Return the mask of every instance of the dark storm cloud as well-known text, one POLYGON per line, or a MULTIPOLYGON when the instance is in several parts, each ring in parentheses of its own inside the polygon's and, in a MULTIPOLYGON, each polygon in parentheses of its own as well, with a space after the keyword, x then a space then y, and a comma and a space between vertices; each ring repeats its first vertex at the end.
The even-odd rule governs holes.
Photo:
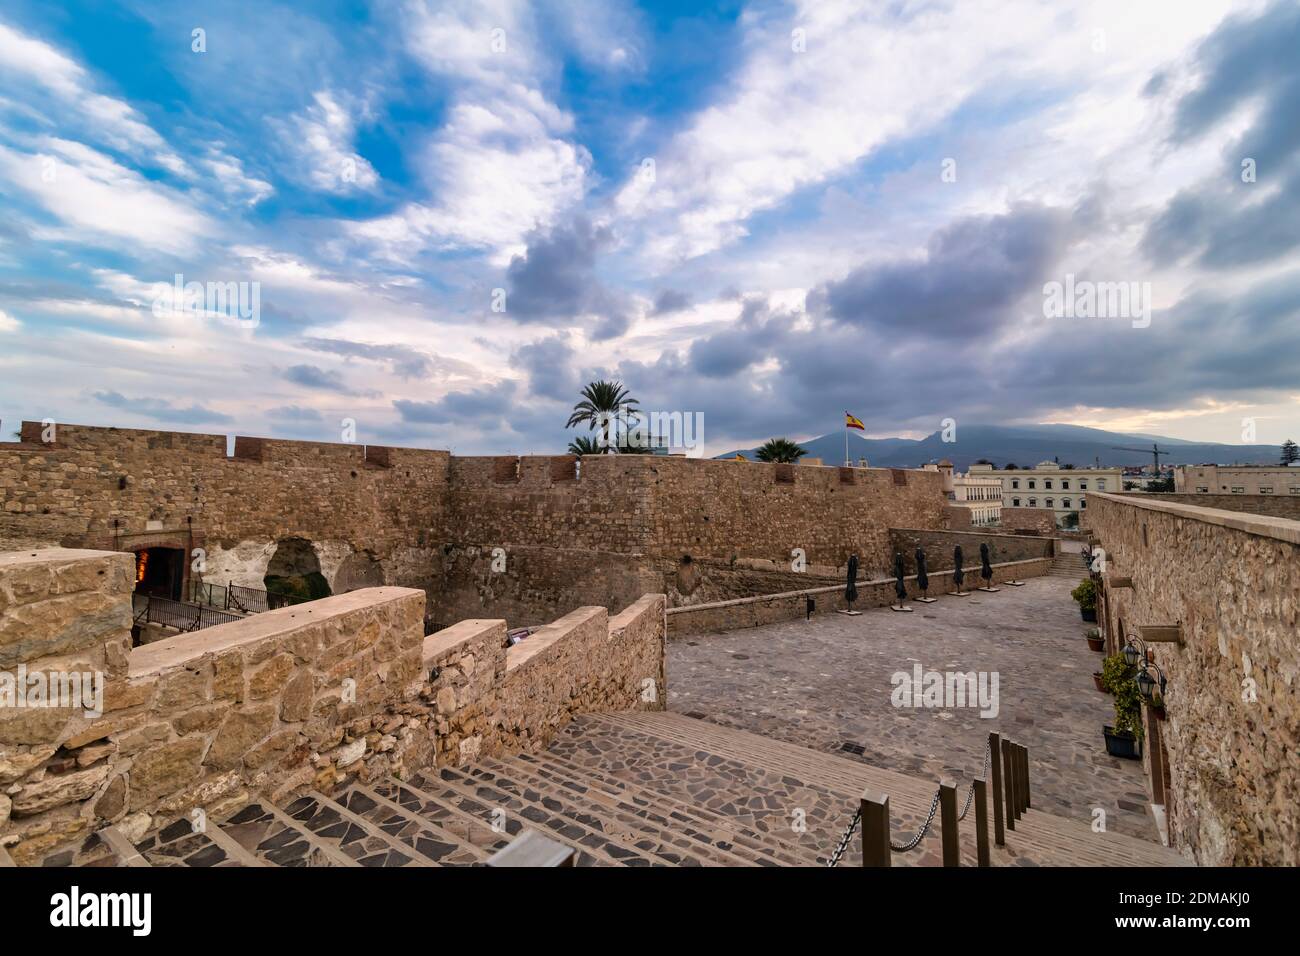
POLYGON ((386 363, 393 374, 407 380, 429 377, 445 360, 437 360, 411 347, 400 345, 376 345, 345 340, 307 337, 301 340, 302 346, 314 351, 386 363))
POLYGON ((1062 210, 1027 203, 1014 205, 1006 214, 961 218, 932 236, 923 259, 901 263, 868 264, 851 271, 843 280, 829 282, 813 290, 808 297, 809 309, 848 324, 902 332, 909 331, 946 338, 984 336, 1015 318, 1013 307, 1025 294, 1041 294, 1041 286, 1066 246, 1071 228, 1071 215, 1062 210))
POLYGON ((363 397, 374 396, 376 392, 364 390, 355 390, 348 386, 340 373, 330 370, 325 370, 313 365, 302 364, 288 367, 282 374, 285 380, 310 389, 326 391, 349 397, 363 397))
POLYGON ((711 335, 694 340, 689 351, 690 366, 701 375, 712 378, 728 377, 765 359, 772 344, 780 339, 783 327, 789 323, 788 313, 773 317, 762 298, 752 298, 744 302, 738 321, 711 335))
POLYGON ((517 349, 512 356, 512 366, 527 373, 532 394, 544 398, 560 401, 572 401, 580 386, 573 364, 575 353, 566 336, 561 333, 548 338, 532 342, 517 349))
POLYGON ((314 409, 306 408, 299 406, 290 405, 269 409, 266 414, 268 418, 289 422, 317 422, 322 421, 322 415, 314 409))
POLYGON ((687 293, 673 289, 665 289, 656 296, 651 314, 658 315, 667 314, 689 308, 691 304, 691 298, 687 293))
POLYGON ((520 322, 542 322, 550 320, 575 320, 580 316, 596 316, 590 335, 597 340, 614 338, 625 333, 631 319, 631 306, 626 297, 607 288, 596 276, 596 257, 612 245, 614 238, 608 229, 594 227, 587 217, 579 216, 546 232, 537 230, 528 236, 526 254, 513 258, 507 270, 506 315, 520 322))
POLYGON ((501 384, 467 391, 449 393, 440 399, 426 402, 396 400, 392 403, 404 422, 423 424, 475 423, 491 419, 505 424, 508 420, 515 401, 515 387, 513 382, 506 381, 501 384))
POLYGON ((129 398, 115 391, 103 391, 93 393, 93 397, 102 404, 115 408, 132 412, 162 422, 178 424, 229 423, 234 420, 229 416, 197 404, 192 404, 188 407, 178 407, 163 399, 149 398, 129 398))
POLYGON ((1216 132, 1242 106, 1254 106, 1257 111, 1248 129, 1224 145, 1222 167, 1215 176, 1179 193, 1150 225, 1144 238, 1144 250, 1155 263, 1168 264, 1190 259, 1205 267, 1219 269, 1269 262, 1300 247, 1300 72, 1300 5, 1280 1, 1256 17, 1231 17, 1198 47, 1193 58, 1200 78, 1196 87, 1177 102, 1171 142, 1184 146, 1216 132), (1255 182, 1243 181, 1242 161, 1253 162, 1255 182))

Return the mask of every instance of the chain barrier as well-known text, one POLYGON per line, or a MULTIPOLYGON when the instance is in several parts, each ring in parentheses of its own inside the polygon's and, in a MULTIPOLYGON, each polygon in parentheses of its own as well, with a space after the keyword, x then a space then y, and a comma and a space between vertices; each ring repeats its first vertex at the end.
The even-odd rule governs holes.
POLYGON ((902 853, 914 849, 926 835, 932 823, 939 804, 941 791, 937 788, 926 820, 911 840, 901 845, 890 842, 890 847, 893 852, 902 853))
MULTIPOLYGON (((941 791, 936 789, 926 820, 910 840, 902 844, 890 843, 890 848, 893 852, 900 853, 911 851, 923 840, 932 825, 940 800, 941 791)), ((853 836, 861 822, 861 807, 859 806, 827 862, 829 869, 838 866, 853 836)), ((965 818, 973 801, 975 783, 973 779, 970 784, 963 808, 956 820, 960 821, 965 818)), ((991 740, 986 746, 982 770, 980 776, 987 780, 991 751, 991 740)))
POLYGON ((828 868, 833 868, 837 866, 846 851, 851 840, 861 821, 861 806, 859 806, 838 844, 827 863, 828 868))
MULTIPOLYGON (((968 791, 963 808, 957 818, 959 822, 965 818, 970 808, 973 799, 975 788, 975 782, 972 778, 968 791)), ((989 764, 991 752, 991 741, 986 744, 986 749, 984 757, 983 766, 980 776, 987 780, 988 778, 989 764)))

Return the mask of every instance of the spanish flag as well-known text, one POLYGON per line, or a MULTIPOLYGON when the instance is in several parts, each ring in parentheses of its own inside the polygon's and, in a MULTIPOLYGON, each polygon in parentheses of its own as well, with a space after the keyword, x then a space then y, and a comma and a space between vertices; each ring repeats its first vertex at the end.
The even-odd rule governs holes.
POLYGON ((845 427, 851 429, 861 430, 865 431, 865 425, 857 418, 848 412, 845 412, 846 418, 845 427))

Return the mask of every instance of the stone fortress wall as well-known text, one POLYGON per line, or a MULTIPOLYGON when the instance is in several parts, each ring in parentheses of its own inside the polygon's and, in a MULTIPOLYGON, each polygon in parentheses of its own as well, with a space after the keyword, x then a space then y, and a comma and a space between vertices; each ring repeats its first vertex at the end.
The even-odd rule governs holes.
POLYGON ((1180 624, 1184 643, 1151 643, 1148 648, 1168 679, 1163 721, 1144 706, 1144 760, 1153 794, 1163 789, 1171 844, 1204 865, 1300 865, 1300 597, 1300 521, 1203 507, 1204 495, 1089 494, 1094 539, 1106 553, 1099 618, 1107 634, 1107 653, 1116 653, 1141 626, 1180 624), (1122 577, 1131 579, 1132 587, 1111 584, 1122 577))
POLYGON ((455 457, 439 451, 237 437, 228 457, 225 436, 56 425, 53 442, 43 442, 41 423, 24 423, 21 443, 0 443, 0 548, 38 544, 116 550, 156 545, 206 552, 205 581, 260 587, 279 543, 298 538, 309 545, 334 593, 377 584, 423 589, 431 624, 445 624, 489 613, 522 625, 539 624, 586 604, 622 609, 646 593, 667 593, 671 604, 721 600, 785 587, 778 574, 791 566, 793 549, 802 549, 808 566, 839 575, 850 554, 858 553, 864 574, 886 573, 892 560, 888 527, 946 528, 948 511, 939 473, 891 469, 796 466, 641 456, 455 457))
POLYGON ((647 594, 611 619, 603 607, 580 608, 507 650, 504 620, 473 620, 425 637, 423 592, 397 587, 367 588, 130 649, 133 560, 128 554, 52 548, 0 554, 0 671, 65 675, 96 672, 104 675, 102 707, 87 698, 65 706, 6 706, 0 709, 0 842, 20 865, 37 861, 45 852, 110 823, 133 837, 199 809, 213 816, 232 812, 260 793, 278 801, 307 788, 328 792, 346 779, 408 774, 422 766, 457 764, 481 755, 542 749, 573 715, 585 712, 664 708, 664 597, 647 594))

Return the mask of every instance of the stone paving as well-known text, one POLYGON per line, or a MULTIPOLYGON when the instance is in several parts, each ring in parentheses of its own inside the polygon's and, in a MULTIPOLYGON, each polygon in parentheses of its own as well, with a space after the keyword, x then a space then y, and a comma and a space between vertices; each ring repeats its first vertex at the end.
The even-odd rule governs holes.
POLYGON ((912 603, 912 614, 872 608, 856 618, 837 614, 691 638, 668 645, 668 709, 925 779, 951 778, 963 786, 982 766, 988 733, 994 729, 1029 747, 1034 807, 1089 822, 1096 806, 1106 810, 1108 830, 1157 841, 1158 836, 1147 805, 1141 763, 1107 756, 1101 726, 1113 721, 1112 698, 1097 692, 1090 675, 1101 668, 1102 654, 1089 650, 1069 579, 1039 576, 1020 587, 962 597, 945 596, 932 605, 912 603), (998 673, 998 716, 983 719, 978 708, 895 708, 892 703, 894 672, 912 673, 917 662, 924 670, 998 673))

